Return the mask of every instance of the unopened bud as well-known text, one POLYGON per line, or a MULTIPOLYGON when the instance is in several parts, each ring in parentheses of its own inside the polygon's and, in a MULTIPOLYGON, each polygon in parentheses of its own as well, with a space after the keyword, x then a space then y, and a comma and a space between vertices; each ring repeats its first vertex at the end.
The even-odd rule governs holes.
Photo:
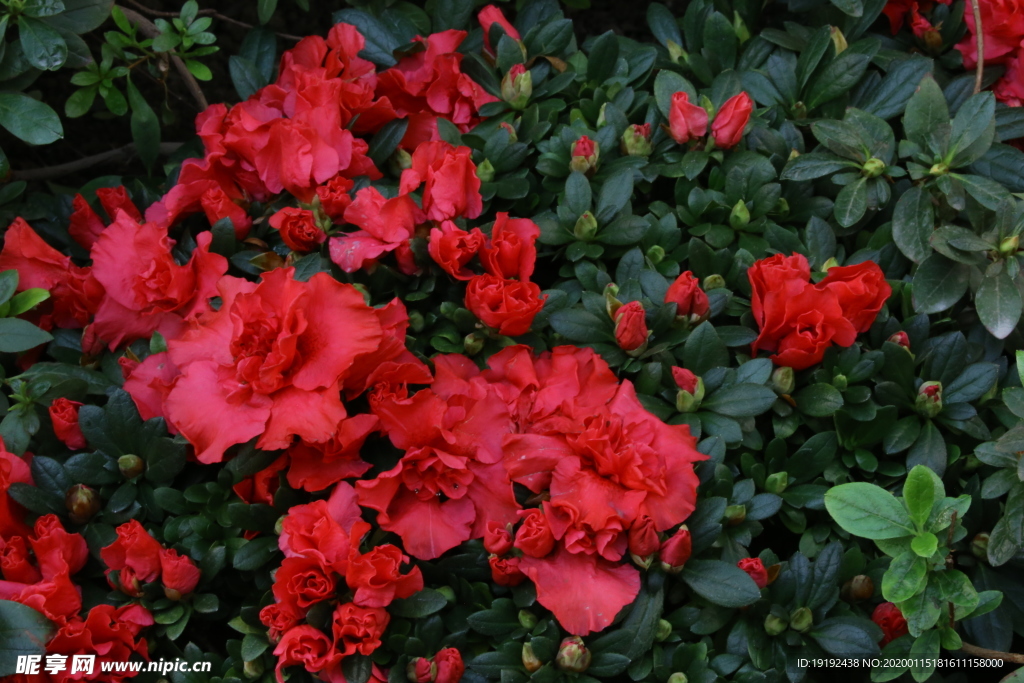
POLYGON ((671 636, 673 629, 672 623, 664 619, 660 619, 656 627, 655 638, 658 642, 663 642, 671 636))
POLYGON ((908 350, 910 349, 910 342, 909 335, 904 331, 897 331, 888 337, 887 341, 898 345, 908 350))
POLYGON ((832 268, 840 265, 835 257, 831 257, 826 260, 821 269, 822 272, 826 272, 832 268))
POLYGON ((406 674, 407 680, 411 683, 431 683, 435 680, 437 673, 437 669, 436 665, 428 659, 421 657, 416 657, 409 661, 406 667, 406 674))
POLYGON ((533 673, 543 666, 543 663, 535 654, 531 643, 525 643, 522 648, 521 658, 523 666, 529 673, 533 673))
POLYGON ((806 119, 808 112, 806 104, 802 101, 798 101, 791 109, 794 118, 799 120, 806 119))
POLYGON ((702 286, 705 292, 717 289, 724 288, 726 285, 725 279, 722 275, 716 274, 708 275, 703 281, 702 286))
POLYGON ((937 416, 941 411, 943 407, 942 398, 942 386, 941 382, 935 381, 930 381, 922 384, 918 391, 915 403, 915 408, 919 414, 929 418, 937 416))
POLYGON ((765 490, 770 493, 777 494, 784 492, 788 485, 788 473, 784 471, 774 473, 768 476, 765 481, 765 490))
POLYGON ((940 162, 935 164, 929 169, 929 173, 934 176, 938 176, 948 174, 950 170, 948 165, 940 162))
POLYGON ((688 683, 688 678, 686 674, 681 672, 675 672, 669 676, 667 683, 688 683))
POLYGON ((646 256, 652 263, 656 265, 664 259, 665 255, 665 251, 663 247, 659 245, 654 245, 646 251, 646 256))
POLYGON ((838 27, 832 26, 830 28, 831 38, 835 49, 836 55, 838 55, 847 49, 848 45, 847 41, 843 33, 838 27))
POLYGON ((464 351, 468 356, 472 356, 478 353, 483 349, 486 340, 475 333, 469 333, 464 339, 464 351))
POLYGON ((744 201, 740 198, 734 206, 730 214, 729 221, 731 227, 735 229, 741 229, 746 227, 750 221, 750 213, 744 201))
POLYGON ((832 385, 837 389, 841 391, 845 390, 848 386, 848 378, 843 374, 838 374, 834 376, 832 381, 832 385))
POLYGON ((786 395, 791 394, 795 386, 795 374, 793 368, 786 366, 777 367, 772 373, 771 378, 772 387, 775 392, 781 395, 786 395))
POLYGON ((651 136, 651 124, 632 124, 625 129, 620 141, 620 148, 623 154, 631 156, 649 156, 653 150, 650 140, 651 136))
POLYGON ((173 601, 180 601, 182 597, 181 592, 175 589, 164 586, 164 593, 166 598, 173 601))
POLYGON ((456 601, 456 596, 454 590, 449 586, 445 585, 440 587, 436 589, 438 593, 444 596, 449 604, 454 604, 456 601))
POLYGON ((139 456, 132 454, 126 454, 119 457, 118 462, 119 469, 122 475, 127 479, 133 479, 141 474, 144 469, 144 463, 139 456))
POLYGON ((283 531, 283 525, 286 515, 282 515, 277 519, 275 523, 274 530, 275 535, 280 536, 283 531))
POLYGON ((770 613, 765 619, 764 624, 764 630, 771 636, 775 636, 784 632, 788 626, 788 621, 770 613))
POLYGON ((561 670, 570 672, 581 673, 587 670, 590 666, 592 655, 586 647, 582 639, 578 636, 572 636, 562 640, 556 658, 556 667, 561 670))
POLYGON ((734 11, 733 24, 733 30, 741 45, 750 39, 751 34, 745 23, 740 16, 738 12, 734 11))
POLYGON ((872 579, 866 575, 861 574, 855 576, 843 584, 841 591, 842 597, 849 601, 861 601, 870 599, 873 596, 875 587, 872 579))
POLYGON ((254 679, 262 676, 265 670, 265 666, 260 656, 255 659, 243 662, 243 674, 248 678, 254 679))
POLYGON ((518 142, 518 138, 516 130, 510 123, 506 122, 501 122, 498 127, 507 131, 509 135, 509 142, 514 143, 518 142))
POLYGON ((583 173, 590 178, 596 171, 599 163, 600 151, 598 143, 586 136, 582 136, 574 144, 571 152, 572 156, 570 162, 570 170, 583 173))
POLYGON ((596 123, 596 127, 599 129, 604 127, 607 123, 606 114, 606 108, 608 104, 607 102, 601 105, 596 123))
POLYGON ((800 607, 791 613, 789 621, 790 628, 799 633, 803 633, 810 629, 813 625, 813 615, 810 609, 806 607, 800 607))
POLYGON ((521 626, 526 629, 531 630, 537 625, 538 621, 537 617, 533 613, 525 609, 521 609, 518 614, 518 620, 521 626))
POLYGON ((590 241, 596 236, 598 229, 598 224, 596 219, 590 211, 586 211, 578 219, 574 227, 573 234, 576 239, 582 241, 590 241))
POLYGON ((650 568, 653 563, 655 556, 654 554, 643 556, 630 552, 630 558, 635 565, 640 568, 646 570, 650 568))
POLYGON ((688 56, 685 50, 678 44, 673 41, 669 40, 666 45, 672 63, 679 64, 681 60, 684 64, 688 61, 688 56))
POLYGON ((409 327, 415 332, 421 332, 425 327, 425 320, 422 314, 418 311, 411 311, 408 315, 409 327))
POLYGON ((388 160, 392 171, 395 175, 400 175, 403 170, 411 169, 412 165, 412 158, 410 152, 398 147, 388 160))
POLYGON ((790 207, 788 201, 785 197, 780 197, 776 203, 774 210, 777 215, 781 217, 787 217, 790 212, 790 207))
POLYGON ((743 505, 730 505, 725 509, 724 518, 729 526, 735 526, 744 522, 746 518, 746 507, 743 505))
POLYGON ((477 166, 476 174, 481 181, 481 182, 488 183, 494 181, 495 169, 489 159, 485 159, 482 163, 477 166))
POLYGON ((1015 235, 1006 238, 1001 241, 999 247, 999 252, 1004 255, 1010 255, 1014 254, 1018 251, 1020 242, 1019 236, 1015 235))
POLYGON ((512 66, 501 82, 501 90, 502 98, 514 109, 521 110, 525 108, 528 103, 533 92, 531 72, 520 63, 512 66))
POLYGON ((617 295, 619 292, 619 287, 614 283, 608 283, 604 290, 604 295, 607 313, 612 320, 614 320, 619 308, 623 305, 621 301, 617 299, 617 295))
POLYGON ((83 484, 75 484, 66 491, 65 504, 71 521, 76 524, 85 524, 101 510, 101 500, 95 490, 83 484))
POLYGON ((971 546, 971 553, 979 559, 987 559, 987 554, 990 537, 988 533, 979 533, 972 539, 971 546))
POLYGON ((879 176, 884 172, 886 165, 884 161, 875 157, 870 158, 863 164, 861 173, 866 178, 874 178, 879 176))

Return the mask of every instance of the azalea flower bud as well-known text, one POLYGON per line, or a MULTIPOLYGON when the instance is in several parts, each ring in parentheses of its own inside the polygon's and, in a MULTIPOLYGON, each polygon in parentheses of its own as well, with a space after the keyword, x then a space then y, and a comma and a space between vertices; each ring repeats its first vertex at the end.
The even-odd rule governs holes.
POLYGON ((744 522, 746 518, 746 509, 745 505, 730 505, 725 509, 724 518, 727 524, 731 526, 735 526, 744 522))
POLYGON ((799 633, 803 633, 810 629, 813 624, 813 615, 810 609, 806 607, 800 607, 791 613, 789 622, 790 628, 799 633))
POLYGON ((841 391, 845 390, 848 386, 848 378, 843 374, 836 374, 832 381, 832 385, 837 389, 841 391))
POLYGON ((458 683, 461 679, 465 670, 465 666, 460 652, 457 648, 448 647, 440 650, 435 654, 433 660, 437 668, 436 683, 458 683))
POLYGON ((486 340, 475 333, 469 333, 464 339, 464 350, 467 355, 472 356, 478 353, 483 349, 486 340))
POLYGON ((664 299, 664 303, 676 303, 676 321, 684 320, 694 324, 707 318, 710 313, 710 303, 706 294, 701 288, 699 280, 692 275, 691 271, 683 271, 672 283, 667 289, 664 299))
POLYGON ((514 109, 521 110, 526 107, 533 92, 531 72, 525 68, 523 64, 514 64, 502 79, 501 86, 501 96, 514 109))
POLYGON ((556 659, 556 667, 561 670, 578 673, 585 672, 590 665, 592 656, 582 640, 579 636, 572 636, 562 640, 556 659))
POLYGON ((646 560, 646 566, 650 566, 650 556, 657 552, 660 546, 660 540, 653 521, 646 513, 630 527, 628 535, 628 550, 633 555, 646 560))
POLYGON ((788 626, 788 622, 786 620, 772 614, 769 614, 764 621, 764 630, 771 636, 775 636, 784 632, 788 626))
POLYGON ((935 176, 939 176, 943 175, 948 174, 950 170, 949 166, 945 163, 940 162, 933 165, 929 170, 929 174, 935 176))
POLYGON ((417 657, 409 661, 406 667, 406 675, 408 680, 412 683, 431 683, 435 680, 437 673, 437 668, 435 664, 426 658, 421 657, 417 657))
POLYGON ((614 320, 618 311, 622 307, 623 303, 616 298, 620 288, 614 283, 608 283, 604 290, 604 295, 606 307, 606 310, 610 318, 614 320))
POLYGON ((988 533, 979 533, 972 539, 971 546, 971 552, 976 557, 983 560, 987 559, 987 553, 990 537, 988 533))
POLYGON ((573 232, 576 239, 583 241, 590 241, 595 237, 598 230, 598 224, 596 219, 590 211, 585 211, 579 218, 575 224, 573 232))
POLYGON ((142 474, 144 467, 144 463, 139 456, 132 454, 126 454, 119 457, 118 462, 119 469, 122 475, 127 479, 132 479, 142 474))
POLYGON ((848 43, 842 31, 838 27, 832 26, 830 28, 831 37, 835 50, 836 55, 838 55, 847 49, 848 43))
POLYGON ((187 595, 193 592, 201 576, 201 572, 188 555, 179 555, 174 549, 162 549, 160 553, 161 579, 166 597, 171 600, 180 600, 183 595, 187 595))
POLYGON ((425 327, 425 320, 422 314, 418 311, 412 311, 408 313, 409 327, 415 332, 421 332, 425 327))
POLYGON ((860 574, 845 582, 841 590, 841 594, 843 598, 849 601, 860 601, 870 599, 874 593, 874 584, 872 579, 866 575, 860 574))
POLYGON ((283 531, 283 525, 287 515, 282 515, 276 520, 274 530, 275 535, 280 536, 283 531))
POLYGON ((484 547, 487 552, 501 556, 510 552, 513 546, 513 540, 510 531, 510 525, 495 521, 488 521, 485 528, 483 540, 484 547))
POLYGON ((456 596, 453 589, 449 586, 441 586, 435 590, 444 596, 448 603, 452 604, 456 602, 456 596))
POLYGON ((507 131, 509 135, 509 140, 510 144, 518 142, 518 138, 517 133, 515 127, 511 124, 507 122, 501 122, 498 127, 507 131))
POLYGON ((66 491, 65 504, 72 522, 76 524, 85 524, 101 510, 101 501, 95 490, 83 484, 75 484, 66 491))
POLYGON ((672 371, 673 378, 679 389, 676 400, 677 411, 685 413, 693 412, 698 408, 705 394, 705 387, 702 379, 687 369, 673 366, 672 371))
POLYGON ((784 471, 774 473, 766 478, 765 485, 765 490, 770 493, 780 494, 788 487, 788 473, 784 471))
POLYGON ((83 404, 60 396, 51 403, 48 411, 53 427, 54 433, 70 450, 78 450, 83 448, 88 444, 82 432, 79 423, 79 411, 83 404))
POLYGON ((746 92, 742 92, 725 102, 717 113, 711 126, 711 132, 716 146, 723 149, 730 149, 736 146, 742 138, 744 130, 748 123, 753 109, 753 101, 746 92))
POLYGON ((679 672, 673 672, 668 679, 667 683, 688 683, 688 678, 685 673, 679 672))
POLYGON ((526 629, 531 630, 537 625, 538 621, 537 617, 533 613, 525 609, 521 609, 518 614, 518 620, 521 626, 526 629))
POLYGON ((588 177, 592 176, 596 171, 598 166, 600 153, 598 143, 587 136, 583 136, 574 143, 572 151, 572 157, 570 163, 570 170, 583 173, 588 177))
POLYGON ((704 108, 690 102, 688 93, 682 91, 672 94, 670 105, 668 133, 677 144, 685 144, 692 140, 702 137, 707 133, 708 113, 704 108))
POLYGON ((254 679, 262 676, 265 670, 265 665, 263 664, 262 657, 259 657, 253 660, 245 661, 243 665, 243 673, 247 678, 254 679))
POLYGON ((690 532, 686 525, 682 525, 674 535, 662 543, 659 553, 662 569, 670 574, 676 574, 682 571, 692 552, 692 541, 690 532))
POLYGON ((886 167, 885 162, 875 157, 872 157, 863 164, 861 174, 867 178, 873 178, 877 177, 883 173, 886 167))
POLYGON ((523 644, 521 657, 523 666, 528 672, 533 673, 542 667, 543 663, 535 654, 531 643, 528 642, 523 644))
POLYGON ((919 388, 915 402, 915 408, 919 414, 929 418, 934 417, 940 413, 943 407, 942 400, 942 386, 941 382, 935 381, 929 381, 922 384, 919 388))
POLYGON ((665 251, 663 247, 659 245, 653 245, 647 250, 646 255, 647 259, 651 261, 652 264, 656 265, 664 259, 665 255, 665 251))
POLYGON ((1006 238, 1002 240, 999 246, 999 252, 1004 255, 1010 255, 1014 254, 1018 251, 1020 242, 1019 236, 1015 235, 1006 238))
POLYGON ((786 366, 775 368, 771 376, 772 387, 775 392, 781 395, 788 395, 795 389, 795 374, 793 368, 786 366))
POLYGON ((492 163, 486 158, 481 164, 477 166, 476 174, 480 181, 487 183, 494 181, 495 171, 492 163))
POLYGON ((780 197, 776 203, 774 210, 776 214, 782 217, 786 217, 790 214, 790 209, 788 201, 785 197, 780 197))
POLYGON ((737 563, 737 566, 749 575, 754 581, 758 588, 764 588, 768 583, 768 577, 767 570, 760 558, 744 558, 737 563))
POLYGON ((883 630, 883 637, 879 644, 881 647, 885 647, 888 643, 907 634, 909 631, 907 623, 899 608, 894 604, 890 602, 886 602, 877 606, 873 612, 871 619, 883 630))
POLYGON ((599 113, 596 124, 599 129, 607 125, 606 114, 606 109, 608 102, 602 104, 599 110, 599 113))
POLYGON ((670 58, 672 62, 678 64, 682 60, 685 64, 688 60, 688 55, 685 50, 683 50, 681 46, 673 41, 669 40, 666 45, 670 58))
POLYGON ((706 291, 710 291, 715 289, 724 288, 726 285, 725 278, 719 274, 713 274, 706 277, 703 282, 703 289, 706 291))
POLYGON ((735 229, 741 229, 746 227, 750 221, 750 213, 744 201, 740 198, 734 206, 730 214, 729 221, 731 227, 735 229))
POLYGON ((402 148, 397 148, 389 159, 390 170, 396 175, 401 175, 402 171, 412 168, 412 157, 410 153, 402 148))
POLYGON ((827 271, 834 267, 837 267, 839 264, 835 257, 831 257, 824 263, 821 270, 827 273, 827 271))
POLYGON ((910 340, 908 334, 904 331, 899 331, 892 334, 887 340, 904 348, 910 350, 910 340))
POLYGON ((641 355, 646 349, 649 332, 646 323, 646 315, 642 303, 638 301, 634 301, 621 306, 615 314, 615 339, 620 348, 633 357, 641 355))
POLYGON ((649 156, 653 150, 650 140, 651 136, 651 126, 648 122, 644 124, 633 124, 627 127, 622 136, 620 146, 622 153, 631 156, 649 156))
POLYGON ((658 642, 663 642, 671 636, 673 629, 672 623, 664 619, 659 619, 656 629, 655 638, 658 642))

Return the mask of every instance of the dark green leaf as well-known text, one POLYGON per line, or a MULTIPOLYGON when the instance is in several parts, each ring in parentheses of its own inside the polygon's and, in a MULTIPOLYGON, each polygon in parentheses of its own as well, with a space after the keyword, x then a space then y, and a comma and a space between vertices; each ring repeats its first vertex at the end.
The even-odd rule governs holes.
POLYGON ((740 607, 751 604, 760 598, 760 590, 748 574, 735 565, 718 560, 691 560, 686 565, 681 575, 684 582, 697 594, 715 604, 725 607, 740 607))
POLYGON ((20 139, 34 145, 48 144, 63 137, 63 130, 58 115, 47 105, 19 92, 0 92, 0 125, 20 139))
POLYGON ((8 600, 0 600, 0 677, 15 676, 19 656, 42 655, 46 654, 46 645, 56 632, 56 626, 41 613, 26 605, 8 600))
POLYGON ((15 353, 25 351, 53 340, 51 335, 25 320, 14 318, 1 318, 0 323, 0 352, 15 353))

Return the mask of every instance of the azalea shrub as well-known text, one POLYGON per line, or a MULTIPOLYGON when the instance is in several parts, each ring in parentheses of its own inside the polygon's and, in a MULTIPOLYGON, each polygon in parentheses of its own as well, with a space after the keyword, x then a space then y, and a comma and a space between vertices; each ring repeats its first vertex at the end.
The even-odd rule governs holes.
MULTIPOLYGON (((1020 234, 1024 229, 1024 116, 1018 63, 1024 26, 1013 2, 918 2, 858 0, 649 4, 644 36, 585 35, 585 14, 550 0, 479 6, 471 0, 354 4, 277 56, 273 33, 256 29, 229 63, 238 101, 212 104, 195 119, 196 137, 158 173, 100 177, 75 191, 7 184, 0 268, 0 338, 5 390, 0 399, 0 675, 11 681, 288 681, 456 683, 806 681, 833 675, 814 660, 878 658, 861 680, 956 680, 937 658, 977 656, 1008 674, 1024 637, 1024 352, 1020 234), (209 671, 75 671, 50 663, 82 653, 106 662, 174 660, 209 664, 209 671)), ((209 27, 188 4, 178 32, 209 27)))

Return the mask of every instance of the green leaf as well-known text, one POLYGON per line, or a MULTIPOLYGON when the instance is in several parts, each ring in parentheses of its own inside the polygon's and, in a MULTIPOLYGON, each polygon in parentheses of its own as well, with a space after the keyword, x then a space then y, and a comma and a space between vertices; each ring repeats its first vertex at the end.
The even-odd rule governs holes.
POLYGON ((794 397, 798 409, 805 414, 817 417, 831 416, 844 405, 844 400, 840 391, 830 384, 824 383, 818 383, 801 389, 794 397))
POLYGON ((808 112, 820 106, 845 94, 855 86, 864 74, 871 60, 870 55, 847 50, 842 53, 820 72, 819 76, 812 81, 804 99, 808 112))
POLYGON ((27 16, 35 18, 49 17, 57 15, 64 11, 65 7, 61 0, 27 0, 24 4, 23 13, 27 16))
MULTIPOLYGON (((903 499, 909 511, 911 518, 918 527, 922 527, 929 517, 937 494, 934 480, 937 478, 933 472, 924 466, 919 465, 912 468, 904 483, 903 490, 903 499)), ((941 480, 938 485, 941 487, 941 480)))
POLYGON ((0 272, 0 304, 7 303, 16 292, 19 281, 19 274, 17 270, 12 269, 0 272))
POLYGON ((248 541, 235 552, 232 562, 234 568, 243 571, 249 571, 258 569, 267 563, 278 551, 277 537, 263 537, 248 541))
POLYGON ((609 30, 596 38, 588 55, 587 70, 586 76, 588 80, 601 84, 613 74, 619 55, 619 49, 618 38, 613 31, 609 30))
POLYGON ((41 613, 26 605, 8 600, 0 600, 0 676, 14 676, 17 669, 18 656, 41 655, 46 654, 46 645, 56 632, 56 626, 41 613))
POLYGON ((391 121, 384 125, 373 137, 370 141, 368 155, 378 167, 383 166, 394 151, 404 136, 408 126, 408 119, 403 118, 391 121))
POLYGON ((894 210, 892 228, 893 239, 902 253, 915 262, 920 263, 932 253, 930 239, 934 231, 934 209, 930 193, 915 185, 901 195, 894 210))
POLYGON ((824 176, 848 168, 856 168, 857 164, 851 161, 829 153, 811 152, 799 156, 789 162, 783 171, 780 179, 798 181, 809 180, 824 176))
POLYGON ((701 408, 732 417, 753 417, 768 411, 778 398, 775 392, 766 386, 748 383, 741 383, 719 389, 711 394, 703 403, 701 408))
POLYGON ((267 84, 254 63, 249 60, 237 55, 229 57, 229 71, 232 83, 241 100, 245 100, 267 84))
POLYGON ((41 20, 22 16, 19 20, 19 35, 24 56, 28 63, 41 70, 56 70, 63 66, 68 56, 68 50, 67 43, 59 33, 41 20))
POLYGON ((879 84, 862 100, 855 105, 862 110, 886 120, 902 114, 922 79, 932 71, 933 65, 932 60, 918 56, 911 56, 890 68, 879 84))
POLYGON ((735 565, 719 560, 691 560, 686 564, 680 578, 697 594, 715 604, 725 607, 740 607, 754 603, 760 598, 760 590, 748 574, 735 565))
POLYGON ((893 560, 883 576, 882 585, 882 593, 885 600, 892 602, 900 602, 908 600, 918 593, 924 590, 927 583, 927 560, 912 551, 906 551, 893 560))
POLYGON ((929 149, 938 154, 944 154, 946 149, 934 149, 933 142, 936 130, 949 125, 949 109, 940 87, 931 75, 927 75, 921 82, 916 93, 912 96, 907 104, 903 120, 904 131, 908 139, 924 149, 929 149))
POLYGON ((59 14, 48 19, 48 23, 56 29, 78 34, 87 33, 97 28, 111 16, 114 0, 63 0, 65 10, 59 14))
POLYGON ((131 120, 131 126, 132 136, 140 159, 147 170, 152 169, 159 155, 161 135, 161 126, 156 114, 129 77, 126 81, 128 100, 132 111, 131 120))
POLYGON ((269 642, 266 637, 261 634, 249 633, 244 636, 241 647, 241 656, 244 662, 253 661, 269 648, 269 642))
POLYGON ((473 16, 474 4, 473 0, 439 0, 434 4, 433 21, 430 32, 435 33, 451 29, 468 29, 469 20, 473 16))
POLYGON ((371 678, 373 666, 373 661, 369 656, 358 653, 344 657, 342 664, 342 673, 346 683, 367 683, 371 678))
POLYGON ((447 600, 443 594, 431 588, 426 588, 407 598, 395 600, 389 607, 389 611, 393 616, 416 619, 432 615, 444 608, 447 604, 447 600))
POLYGON ((678 92, 686 92, 691 103, 697 103, 696 89, 687 79, 675 72, 663 69, 659 71, 654 84, 654 93, 658 109, 667 120, 670 113, 672 95, 678 92))
POLYGON ((1001 203, 1009 197, 1007 190, 997 182, 989 178, 978 175, 969 175, 952 173, 948 175, 963 184, 965 190, 984 207, 993 210, 998 209, 1001 203))
POLYGON ((984 278, 975 296, 975 303, 979 318, 992 335, 998 339, 1004 339, 1015 329, 1024 309, 1020 291, 1004 267, 995 275, 984 278))
POLYGON ((51 335, 25 320, 14 318, 2 318, 0 322, 0 352, 14 353, 25 351, 53 340, 51 335))
POLYGON ((855 535, 870 539, 888 539, 911 535, 915 533, 913 522, 904 507, 892 494, 878 486, 864 482, 854 482, 832 487, 824 496, 825 507, 834 520, 845 530, 855 535))
POLYGON ((710 322, 705 321, 694 330, 687 339, 683 347, 684 367, 701 376, 714 367, 727 367, 729 360, 728 351, 710 322))
POLYGON ((597 203, 596 216, 598 223, 602 225, 611 221, 630 201, 633 191, 633 170, 625 169, 607 179, 601 188, 597 203))
POLYGON ((854 617, 829 617, 813 627, 808 633, 818 644, 825 651, 838 656, 848 657, 853 656, 870 656, 878 654, 878 645, 870 630, 873 625, 867 620, 854 617))
POLYGON ((915 681, 922 683, 927 680, 933 675, 940 652, 940 643, 941 635, 938 630, 933 629, 926 632, 916 639, 911 648, 909 660, 911 664, 910 671, 915 681))
POLYGON ((846 14, 853 17, 862 17, 864 8, 863 5, 863 0, 831 0, 832 4, 846 14))
POLYGON ((955 262, 939 254, 933 253, 920 263, 914 276, 913 285, 913 298, 915 310, 920 313, 937 313, 949 309, 967 292, 970 270, 969 266, 955 262))
POLYGON ((59 117, 54 110, 47 105, 19 92, 0 92, 0 125, 20 139, 34 145, 43 145, 51 143, 63 137, 63 130, 59 117))
POLYGON ((866 212, 868 196, 867 189, 867 179, 862 177, 844 187, 836 198, 834 208, 834 216, 841 227, 851 227, 863 218, 866 212))
POLYGON ((908 452, 907 459, 907 467, 913 467, 919 465, 924 465, 940 476, 944 473, 948 459, 946 445, 942 435, 932 421, 927 421, 922 429, 918 438, 908 452))
POLYGON ((257 12, 258 18, 261 24, 267 24, 271 19, 277 7, 278 0, 258 0, 257 7, 257 12))
POLYGON ((987 152, 995 137, 995 98, 991 92, 982 92, 971 96, 959 109, 952 123, 951 138, 951 146, 947 156, 951 155, 950 166, 956 168, 972 163, 987 152))
POLYGON ((647 7, 646 19, 652 34, 663 46, 668 47, 668 43, 672 42, 681 47, 683 43, 676 17, 665 5, 658 3, 652 3, 647 7))
POLYGON ((614 338, 610 319, 602 319, 584 310, 574 308, 558 310, 551 315, 549 321, 552 329, 566 338, 573 341, 593 343, 602 341, 609 342, 614 342, 614 338))
POLYGON ((208 593, 206 594, 196 594, 193 598, 192 606, 197 613, 209 613, 216 612, 219 607, 219 600, 216 594, 208 593))
POLYGON ((911 543, 911 547, 915 554, 926 559, 933 556, 938 546, 938 540, 934 533, 924 532, 913 539, 911 543))
POLYGON ((366 41, 364 49, 360 52, 360 56, 382 67, 393 67, 397 62, 392 53, 400 44, 387 27, 376 18, 362 11, 354 9, 344 9, 333 14, 332 18, 335 23, 342 22, 355 25, 366 41))

